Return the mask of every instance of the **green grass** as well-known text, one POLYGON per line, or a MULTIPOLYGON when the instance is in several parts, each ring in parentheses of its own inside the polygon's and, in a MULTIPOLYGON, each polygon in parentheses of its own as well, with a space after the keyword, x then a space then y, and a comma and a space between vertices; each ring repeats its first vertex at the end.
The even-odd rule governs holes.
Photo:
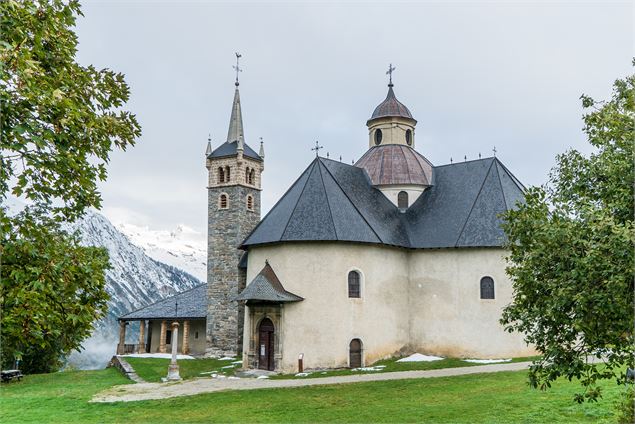
MULTIPOLYGON (((398 358, 392 358, 378 361, 368 367, 379 366, 384 366, 380 370, 372 371, 366 371, 346 369, 307 371, 310 374, 306 376, 298 376, 294 373, 271 376, 270 379, 302 379, 365 374, 373 374, 385 372, 397 372, 402 371, 425 370, 477 366, 482 364, 467 362, 457 358, 446 358, 441 360, 426 362, 397 362, 398 358)), ((503 363, 532 361, 539 358, 537 355, 532 357, 525 357, 513 358, 512 361, 503 363)))
MULTIPOLYGON (((200 374, 208 372, 214 371, 218 374, 222 374, 228 376, 234 375, 235 368, 240 367, 240 364, 232 364, 232 362, 239 361, 241 357, 231 360, 222 360, 209 358, 178 360, 180 376, 184 379, 189 379, 199 377, 209 377, 211 374, 200 374)), ((140 377, 149 382, 160 382, 162 377, 166 377, 170 359, 126 357, 126 361, 132 366, 140 377)))
POLYGON ((603 423, 614 422, 613 404, 623 388, 612 382, 602 382, 604 397, 599 403, 577 405, 572 399, 573 394, 580 389, 579 385, 565 381, 556 382, 550 391, 544 392, 531 389, 526 385, 526 371, 506 372, 427 379, 403 380, 283 389, 269 389, 249 391, 231 391, 153 401, 106 404, 91 404, 87 402, 94 394, 110 386, 128 382, 113 369, 98 371, 77 371, 42 375, 26 376, 23 381, 0 385, 0 423, 136 423, 271 422, 397 422, 472 423, 603 423))

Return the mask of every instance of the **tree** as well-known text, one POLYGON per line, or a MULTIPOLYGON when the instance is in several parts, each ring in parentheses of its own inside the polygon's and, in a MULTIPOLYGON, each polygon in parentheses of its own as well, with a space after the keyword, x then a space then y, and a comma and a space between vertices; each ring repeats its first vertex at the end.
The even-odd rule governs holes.
POLYGON ((80 246, 77 237, 66 234, 59 224, 77 219, 90 207, 100 208, 101 197, 96 185, 107 178, 106 166, 112 149, 127 149, 140 135, 140 127, 134 115, 122 109, 129 98, 129 88, 121 74, 108 69, 99 70, 92 66, 82 66, 75 61, 78 40, 73 30, 77 17, 82 15, 79 3, 75 0, 22 1, 7 0, 0 2, 0 59, 0 202, 4 203, 9 193, 27 198, 30 204, 24 214, 9 214, 4 206, 0 206, 0 302, 2 306, 1 361, 4 366, 18 359, 25 361, 25 371, 49 371, 56 368, 60 357, 79 347, 82 340, 88 336, 93 321, 103 315, 107 296, 104 285, 104 271, 108 264, 107 254, 101 249, 80 246))
POLYGON ((108 267, 108 255, 105 248, 80 246, 75 236, 69 235, 53 226, 43 225, 39 222, 33 226, 32 220, 25 216, 17 218, 21 225, 13 227, 13 231, 5 235, 1 274, 2 278, 2 293, 0 306, 3 314, 2 326, 4 366, 10 366, 13 358, 21 359, 23 370, 33 373, 49 372, 61 366, 61 358, 75 349, 79 349, 83 340, 91 334, 93 321, 104 316, 107 310, 108 295, 105 290, 105 276, 103 270, 108 267))
POLYGON ((634 182, 633 161, 635 133, 635 75, 614 82, 612 97, 609 101, 596 101, 586 95, 581 97, 583 106, 591 110, 584 117, 584 130, 595 151, 587 157, 575 149, 559 155, 548 185, 527 190, 525 203, 506 213, 504 228, 509 240, 508 272, 513 282, 514 294, 512 303, 504 310, 501 321, 508 331, 524 332, 526 341, 536 346, 543 356, 530 367, 529 385, 546 389, 557 378, 579 379, 584 389, 576 398, 577 402, 597 400, 601 395, 598 379, 617 379, 618 383, 624 383, 626 366, 634 367, 634 299, 633 295, 635 226, 633 221, 634 199, 634 182))

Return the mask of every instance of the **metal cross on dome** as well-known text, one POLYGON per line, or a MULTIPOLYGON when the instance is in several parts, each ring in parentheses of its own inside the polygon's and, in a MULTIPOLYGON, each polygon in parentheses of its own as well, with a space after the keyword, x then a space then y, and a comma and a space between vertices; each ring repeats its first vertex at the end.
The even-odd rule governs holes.
POLYGON ((240 53, 236 52, 235 51, 236 59, 236 65, 232 67, 236 72, 236 78, 235 85, 238 86, 239 84, 239 72, 242 72, 242 70, 239 66, 239 60, 242 56, 240 53))
POLYGON ((392 75, 393 71, 397 68, 390 64, 389 63, 389 68, 386 74, 389 75, 389 85, 393 86, 392 85, 392 75))
POLYGON ((323 148, 323 146, 320 146, 318 141, 315 142, 315 147, 310 149, 313 151, 315 151, 316 155, 317 158, 319 151, 319 150, 323 148))

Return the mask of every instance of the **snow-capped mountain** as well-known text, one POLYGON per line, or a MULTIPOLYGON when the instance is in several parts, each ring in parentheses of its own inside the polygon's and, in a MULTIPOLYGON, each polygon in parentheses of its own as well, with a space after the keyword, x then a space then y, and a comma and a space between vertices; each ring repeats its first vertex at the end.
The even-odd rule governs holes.
POLYGON ((174 266, 193 275, 202 281, 206 281, 206 235, 184 225, 179 225, 173 231, 159 230, 153 230, 146 226, 139 226, 127 223, 116 223, 116 228, 130 239, 133 244, 142 248, 147 255, 160 262, 174 266))
MULTIPOLYGON (((144 249, 136 245, 124 234, 118 230, 106 217, 90 209, 83 218, 66 226, 68 232, 78 232, 84 245, 101 246, 107 248, 110 259, 111 268, 106 271, 106 289, 110 296, 108 315, 96 323, 93 335, 83 343, 84 351, 71 355, 70 362, 75 366, 82 368, 90 368, 103 367, 115 351, 118 335, 117 317, 202 283, 194 276, 176 267, 152 258, 145 253, 144 249)), ((24 203, 14 197, 4 200, 2 206, 8 208, 8 213, 13 214, 17 213, 25 207, 24 203)), ((127 336, 127 343, 134 343, 135 330, 133 325, 127 336)))
POLYGON ((83 244, 106 247, 109 253, 111 266, 106 272, 107 290, 111 297, 109 304, 109 315, 113 318, 157 301, 178 292, 186 290, 202 283, 197 278, 176 267, 160 262, 146 255, 143 249, 133 244, 126 236, 116 229, 106 217, 94 211, 89 211, 84 217, 71 225, 69 229, 73 231, 78 230, 83 244))

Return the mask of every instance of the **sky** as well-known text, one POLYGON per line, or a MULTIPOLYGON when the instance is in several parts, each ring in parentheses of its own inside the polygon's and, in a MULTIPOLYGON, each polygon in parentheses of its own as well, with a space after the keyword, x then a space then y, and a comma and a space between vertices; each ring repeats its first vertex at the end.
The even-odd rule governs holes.
POLYGON ((391 62, 396 68, 393 75, 395 93, 417 120, 415 148, 435 165, 493 155, 494 146, 498 158, 526 185, 544 185, 557 155, 571 148, 591 152, 583 133, 581 93, 600 99, 609 99, 613 81, 632 72, 634 12, 632 2, 468 2, 358 2, 245 2, 83 1, 83 18, 78 19, 79 62, 124 73, 132 93, 126 109, 136 114, 144 132, 133 148, 112 153, 108 180, 100 185, 104 213, 113 221, 167 230, 181 224, 205 233, 207 213, 205 150, 209 133, 215 148, 226 140, 234 89, 234 52, 241 52, 240 90, 246 143, 257 151, 262 136, 265 148, 262 200, 263 217, 314 158, 315 140, 325 147, 320 153, 349 163, 360 158, 369 147, 366 121, 388 92, 386 71, 391 62))

